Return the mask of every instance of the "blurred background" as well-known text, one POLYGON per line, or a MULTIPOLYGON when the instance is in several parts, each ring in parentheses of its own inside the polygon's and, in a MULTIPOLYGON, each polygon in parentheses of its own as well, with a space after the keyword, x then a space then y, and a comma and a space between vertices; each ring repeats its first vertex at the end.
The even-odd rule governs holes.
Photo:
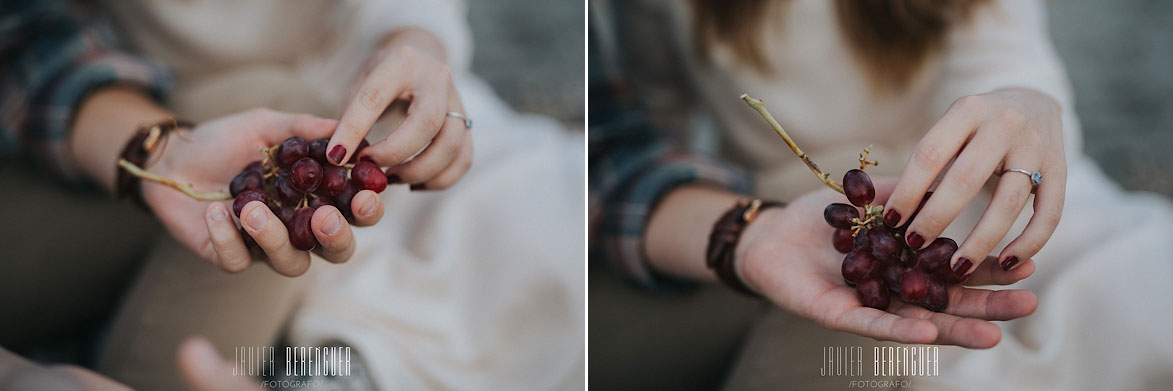
POLYGON ((1129 189, 1155 191, 1173 196, 1173 68, 1173 2, 1157 0, 1074 0, 1050 2, 1050 27, 1058 52, 1065 62, 1075 88, 1077 112, 1083 125, 1085 151, 1098 162, 1105 172, 1129 189))
MULTIPOLYGON (((1157 192, 1173 197, 1173 22, 1173 2, 1160 0, 1068 0, 1048 2, 1051 37, 1066 67, 1075 90, 1076 108, 1084 135, 1084 149, 1108 175, 1128 189, 1157 192)), ((629 286, 601 267, 589 269, 589 379, 593 389, 610 390, 644 390, 648 389, 699 390, 719 389, 739 355, 748 328, 763 316, 769 304, 745 299, 723 287, 713 286, 685 292, 658 292, 653 295, 629 286)))
MULTIPOLYGON (((141 262, 126 262, 122 259, 142 259, 163 230, 154 220, 128 203, 114 201, 110 196, 91 189, 69 189, 19 163, 0 165, 0 235, 8 243, 0 257, 0 345, 37 361, 88 365, 95 348, 94 344, 141 262), (4 276, 55 283, 19 292, 4 289, 4 276), (85 270, 64 270, 44 266, 58 259, 92 258, 91 267, 85 270), (70 301, 70 307, 85 307, 85 311, 65 313, 53 309, 64 304, 53 300, 70 301), (44 319, 45 323, 12 321, 33 318, 44 319), (53 210, 52 219, 45 219, 46 210, 53 210)), ((575 130, 584 128, 584 24, 582 0, 518 0, 468 1, 469 19, 474 39, 473 72, 487 81, 515 110, 552 116, 575 130)), ((351 389, 353 385, 331 384, 328 389, 351 389)))
POLYGON ((584 2, 577 0, 498 0, 492 1, 469 1, 469 19, 474 36, 475 49, 472 66, 473 72, 486 79, 501 96, 519 111, 546 114, 567 123, 577 123, 580 127, 584 120, 585 95, 584 50, 584 2), (532 64, 520 68, 517 64, 532 64))

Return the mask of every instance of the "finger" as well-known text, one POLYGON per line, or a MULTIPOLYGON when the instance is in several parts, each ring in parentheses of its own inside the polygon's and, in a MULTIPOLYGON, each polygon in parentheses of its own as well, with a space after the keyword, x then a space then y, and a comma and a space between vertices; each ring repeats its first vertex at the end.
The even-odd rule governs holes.
POLYGON ((433 178, 424 183, 414 184, 410 187, 412 191, 436 190, 441 190, 449 188, 459 181, 470 168, 473 160, 473 146, 471 142, 466 140, 455 160, 446 168, 433 178))
MULTIPOLYGON (((982 264, 1014 224, 1030 196, 1031 185, 1029 179, 1015 173, 1003 174, 998 182, 997 187, 986 210, 973 230, 966 238, 954 255, 950 263, 951 267, 967 260, 976 268, 982 264)), ((1037 165, 1031 165, 1023 167, 1037 167, 1037 165)))
POLYGON ((464 129, 463 121, 453 118, 448 118, 443 128, 426 148, 419 154, 406 163, 394 167, 390 170, 393 175, 397 175, 402 182, 412 184, 428 182, 450 166, 462 151, 468 138, 468 131, 464 129))
POLYGON ((949 169, 941 183, 914 220, 910 222, 907 229, 906 240, 910 247, 918 250, 935 239, 957 216, 978 192, 1001 161, 1008 148, 1002 140, 998 140, 994 132, 979 132, 964 149, 949 169))
POLYGON ((290 129, 294 135, 310 140, 328 137, 334 133, 338 125, 339 121, 332 119, 322 118, 307 114, 300 114, 295 115, 290 125, 290 129))
POLYGON ((229 214, 227 207, 223 203, 215 202, 208 205, 205 212, 205 219, 209 234, 215 253, 213 263, 223 270, 235 273, 247 269, 251 262, 251 256, 243 239, 239 235, 239 231, 229 214))
POLYGON ((206 338, 196 336, 186 339, 180 346, 177 352, 177 363, 179 371, 187 386, 194 391, 233 390, 260 390, 259 385, 252 381, 250 377, 233 375, 233 363, 222 358, 211 343, 206 338))
POLYGON ((847 303, 851 306, 827 310, 831 312, 821 322, 824 326, 835 330, 848 332, 882 340, 913 344, 931 342, 937 338, 937 330, 931 323, 920 319, 903 317, 872 308, 862 306, 854 289, 845 287, 841 287, 829 292, 828 302, 847 303))
POLYGON ((251 235, 268 256, 270 266, 279 273, 291 277, 295 277, 305 273, 310 265, 309 252, 301 251, 293 247, 289 240, 287 229, 277 216, 272 213, 267 206, 259 201, 251 201, 243 208, 241 222, 247 233, 251 235))
POLYGON ((971 272, 963 285, 972 286, 999 285, 1007 285, 1012 284, 1027 278, 1035 271, 1036 266, 1034 260, 1028 259, 1019 266, 1008 271, 1001 269, 996 257, 991 256, 986 259, 979 267, 975 267, 972 273, 971 272))
POLYGON ((1009 289, 1005 290, 993 290, 979 289, 960 286, 949 287, 950 302, 945 312, 959 317, 980 319, 993 321, 1010 320, 1020 318, 1032 314, 1037 307, 1037 297, 1033 292, 1026 290, 1009 289))
POLYGON ((383 203, 376 193, 370 190, 362 190, 355 195, 352 199, 351 205, 352 213, 355 218, 355 226, 372 226, 380 220, 384 212, 383 203))
POLYGON ((959 100, 946 113, 925 135, 916 146, 905 167, 890 198, 885 205, 884 220, 892 227, 904 225, 907 218, 915 212, 925 194, 942 171, 957 153, 968 138, 979 125, 977 119, 964 110, 959 100))
POLYGON ((919 306, 901 303, 892 311, 896 314, 912 319, 917 319, 930 322, 937 329, 937 338, 933 343, 959 346, 977 349, 986 349, 994 346, 1001 340, 1001 331, 998 326, 988 321, 976 319, 959 317, 951 314, 934 312, 919 306))
POLYGON ((1065 197, 1066 167, 1061 163, 1048 170, 1039 170, 1043 175, 1043 181, 1037 186, 1034 203, 1034 212, 1022 234, 1008 244, 1002 251, 999 257, 1002 269, 1010 269, 1016 266, 1019 260, 1031 258, 1040 250, 1053 233, 1061 218, 1065 197))
POLYGON ((297 136, 309 140, 328 137, 333 133, 338 124, 337 120, 323 118, 308 114, 295 114, 265 109, 257 109, 254 115, 262 118, 258 121, 258 129, 263 140, 270 145, 274 145, 292 136, 297 136))
MULTIPOLYGON (((450 97, 456 94, 451 88, 449 79, 445 78, 444 81, 434 81, 429 85, 418 86, 419 90, 415 92, 405 120, 383 140, 373 144, 362 152, 364 156, 369 156, 381 166, 394 166, 403 163, 431 143, 445 123, 447 108, 452 107, 463 112, 458 100, 454 106, 450 104, 450 97)), ((441 151, 450 153, 456 150, 446 150, 441 151)), ((444 147, 451 148, 451 143, 444 147)), ((460 137, 458 133, 453 137, 460 137)))
POLYGON ((337 166, 346 162, 370 129, 391 102, 408 88, 409 81, 404 72, 400 61, 386 61, 379 64, 365 79, 347 105, 339 122, 337 130, 333 135, 327 147, 327 158, 337 166))
POLYGON ((324 259, 333 263, 343 263, 352 255, 355 247, 354 237, 349 225, 339 210, 333 206, 327 205, 318 208, 314 213, 311 219, 311 228, 320 245, 315 251, 324 259))

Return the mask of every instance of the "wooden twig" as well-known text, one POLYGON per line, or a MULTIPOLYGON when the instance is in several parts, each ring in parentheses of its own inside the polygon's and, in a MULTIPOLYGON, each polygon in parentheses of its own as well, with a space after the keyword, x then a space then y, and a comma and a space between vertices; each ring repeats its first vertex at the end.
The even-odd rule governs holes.
POLYGON ((214 201, 227 200, 232 198, 230 194, 223 192, 209 192, 207 193, 196 191, 192 186, 180 184, 171 179, 152 173, 146 171, 136 165, 125 159, 118 159, 119 166, 129 171, 132 175, 166 185, 182 192, 195 199, 203 201, 214 201))
MULTIPOLYGON (((792 150, 825 185, 840 193, 844 193, 842 186, 819 168, 810 158, 794 141, 771 114, 760 99, 751 97, 747 94, 742 94, 740 98, 756 111, 772 126, 775 131, 786 143, 792 150)), ((861 166, 863 159, 861 156, 861 166)))

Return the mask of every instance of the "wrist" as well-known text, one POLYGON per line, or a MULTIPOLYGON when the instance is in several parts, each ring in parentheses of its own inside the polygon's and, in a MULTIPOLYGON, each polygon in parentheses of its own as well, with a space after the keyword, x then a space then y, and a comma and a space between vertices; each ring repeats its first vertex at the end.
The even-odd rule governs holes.
POLYGON ((171 114, 159 106, 142 91, 131 87, 111 87, 98 90, 85 99, 79 106, 72 125, 69 145, 71 156, 85 175, 103 187, 112 192, 116 191, 117 162, 126 143, 135 135, 141 125, 160 121, 169 118, 171 114))
POLYGON ((714 223, 732 206, 742 197, 723 189, 701 185, 686 185, 674 189, 659 200, 648 219, 645 228, 643 239, 643 251, 651 267, 658 272, 688 279, 704 281, 716 281, 716 276, 706 266, 705 255, 709 237, 714 223))
POLYGON ((769 240, 768 235, 772 230, 773 222, 777 221, 785 211, 784 207, 773 207, 760 210, 755 220, 746 227, 742 233, 741 237, 733 251, 734 263, 734 272, 746 287, 755 292, 761 294, 760 283, 754 278, 761 274, 757 272, 757 266, 751 254, 754 246, 764 240, 769 240))
MULTIPOLYGON (((751 296, 761 296, 757 291, 749 286, 741 276, 739 264, 746 262, 744 256, 738 257, 738 249, 745 243, 749 241, 744 235, 747 229, 762 216, 763 211, 784 206, 781 202, 765 201, 761 199, 741 199, 724 213, 715 223, 710 234, 706 254, 706 265, 724 284, 738 292, 751 296)), ((753 245, 746 245, 745 248, 751 248, 753 245)))

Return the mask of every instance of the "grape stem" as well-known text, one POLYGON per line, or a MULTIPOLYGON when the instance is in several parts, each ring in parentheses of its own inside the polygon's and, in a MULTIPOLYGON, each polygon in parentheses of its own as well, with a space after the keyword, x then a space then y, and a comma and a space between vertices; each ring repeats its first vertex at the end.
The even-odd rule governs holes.
POLYGON ((873 160, 865 160, 870 152, 872 145, 867 146, 861 153, 859 158, 860 168, 861 171, 866 171, 867 165, 878 166, 878 162, 873 160))
MULTIPOLYGON (((822 171, 810 158, 794 141, 772 115, 765 106, 763 101, 759 99, 751 97, 747 94, 743 94, 739 97, 761 115, 773 128, 792 150, 808 167, 823 183, 832 189, 840 193, 845 193, 841 184, 830 178, 829 174, 822 171)), ((865 154, 861 156, 861 166, 865 166, 863 163, 865 154)))
POLYGON ((174 180, 152 173, 146 171, 136 165, 125 159, 119 159, 118 163, 120 167, 124 168, 134 176, 163 184, 178 190, 197 200, 206 201, 214 201, 227 200, 232 198, 230 194, 222 192, 209 192, 207 193, 196 191, 192 186, 180 184, 174 180))

